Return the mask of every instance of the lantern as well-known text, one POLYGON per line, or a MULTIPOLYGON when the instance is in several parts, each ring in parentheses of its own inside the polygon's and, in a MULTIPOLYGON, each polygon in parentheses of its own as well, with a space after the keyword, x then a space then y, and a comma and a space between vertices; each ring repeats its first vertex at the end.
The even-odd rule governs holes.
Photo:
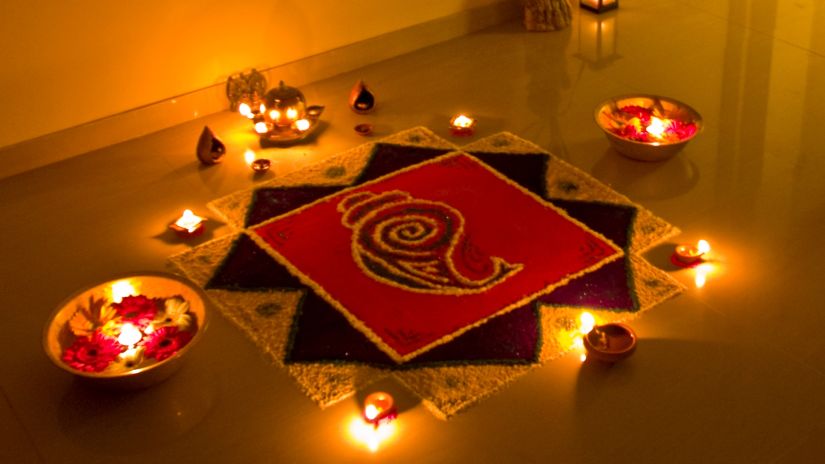
POLYGON ((580 0, 580 7, 591 11, 596 13, 600 13, 614 9, 618 8, 618 0, 580 0))

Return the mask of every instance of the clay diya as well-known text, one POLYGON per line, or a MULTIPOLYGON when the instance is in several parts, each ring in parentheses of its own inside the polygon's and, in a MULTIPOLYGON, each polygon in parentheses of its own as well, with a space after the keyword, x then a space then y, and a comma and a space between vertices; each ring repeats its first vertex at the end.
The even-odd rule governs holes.
POLYGON ((367 423, 371 424, 377 428, 380 425, 390 422, 397 417, 397 410, 394 404, 394 400, 392 396, 385 392, 374 392, 366 397, 364 403, 363 418, 367 423))
POLYGON ((582 339, 587 353, 588 358, 592 358, 597 360, 609 363, 614 363, 632 355, 636 348, 637 337, 634 331, 628 326, 622 323, 610 323, 596 326, 582 339))

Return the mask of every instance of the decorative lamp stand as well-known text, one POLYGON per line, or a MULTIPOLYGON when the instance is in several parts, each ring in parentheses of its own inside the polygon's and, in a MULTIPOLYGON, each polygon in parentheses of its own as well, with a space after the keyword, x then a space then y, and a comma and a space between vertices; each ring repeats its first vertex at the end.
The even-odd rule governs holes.
POLYGON ((264 76, 253 69, 249 74, 242 74, 230 78, 227 82, 227 95, 231 108, 252 121, 255 132, 259 135, 261 146, 287 146, 299 143, 308 138, 320 125, 320 116, 324 110, 323 106, 307 106, 304 95, 299 89, 285 85, 283 81, 276 87, 269 90, 260 98, 261 90, 266 88, 266 80, 264 76))

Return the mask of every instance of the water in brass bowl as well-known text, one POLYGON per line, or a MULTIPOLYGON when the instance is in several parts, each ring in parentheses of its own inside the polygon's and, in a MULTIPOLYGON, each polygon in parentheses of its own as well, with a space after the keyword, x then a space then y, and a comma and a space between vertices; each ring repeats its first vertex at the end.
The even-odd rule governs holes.
POLYGON ((167 378, 179 368, 185 355, 202 336, 207 326, 207 314, 203 292, 185 279, 171 274, 146 272, 121 276, 80 290, 59 305, 49 319, 44 329, 43 344, 48 357, 60 368, 95 386, 128 389, 148 387, 167 378))
POLYGON ((703 122, 699 113, 688 105, 670 98, 652 95, 626 95, 612 98, 598 105, 594 113, 596 123, 603 131, 614 149, 626 157, 643 161, 658 161, 670 158, 683 149, 686 144, 702 130, 703 122))

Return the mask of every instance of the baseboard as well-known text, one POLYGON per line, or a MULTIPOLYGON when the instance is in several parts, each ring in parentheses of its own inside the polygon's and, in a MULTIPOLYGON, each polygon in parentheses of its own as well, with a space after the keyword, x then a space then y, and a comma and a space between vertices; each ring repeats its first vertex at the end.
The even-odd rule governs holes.
MULTIPOLYGON (((145 135, 227 109, 228 103, 225 94, 225 81, 211 86, 36 138, 0 148, 0 179, 21 173, 101 148, 145 135)), ((324 79, 474 32, 516 18, 520 13, 518 2, 504 1, 469 10, 362 41, 293 62, 263 70, 270 84, 284 80, 292 85, 299 86, 324 79)))

